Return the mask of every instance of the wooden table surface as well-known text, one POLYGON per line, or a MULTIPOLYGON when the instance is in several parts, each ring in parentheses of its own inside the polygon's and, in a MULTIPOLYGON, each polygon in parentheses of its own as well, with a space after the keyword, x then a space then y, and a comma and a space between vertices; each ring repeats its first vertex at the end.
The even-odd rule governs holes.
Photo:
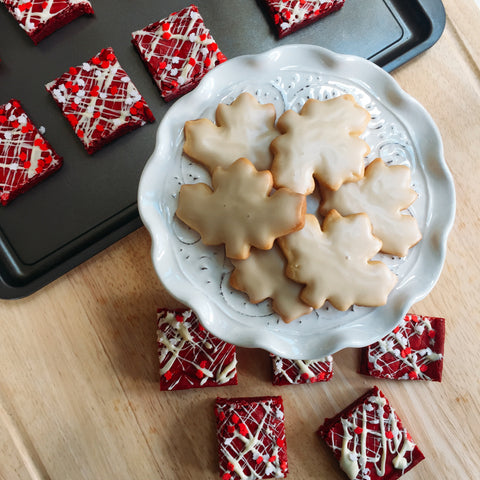
POLYGON ((404 477, 423 480, 459 478, 463 480, 480 478, 480 392, 479 355, 480 324, 476 310, 479 306, 480 166, 480 8, 471 0, 444 0, 447 13, 446 30, 436 45, 393 73, 400 86, 424 105, 438 125, 444 141, 445 156, 456 183, 457 207, 455 224, 449 238, 447 258, 441 278, 431 293, 411 309, 413 313, 445 317, 447 330, 443 379, 441 383, 380 381, 357 374, 359 350, 347 349, 334 355, 334 378, 329 382, 310 385, 273 387, 270 382, 270 363, 265 351, 238 348, 239 386, 172 392, 159 392, 155 336, 155 308, 179 306, 158 281, 150 260, 150 237, 143 227, 41 290, 25 299, 0 302, 0 472, 1 480, 160 479, 218 479, 213 406, 215 396, 281 394, 285 402, 290 479, 346 479, 325 446, 315 437, 315 430, 323 422, 375 384, 384 390, 427 458, 404 477))

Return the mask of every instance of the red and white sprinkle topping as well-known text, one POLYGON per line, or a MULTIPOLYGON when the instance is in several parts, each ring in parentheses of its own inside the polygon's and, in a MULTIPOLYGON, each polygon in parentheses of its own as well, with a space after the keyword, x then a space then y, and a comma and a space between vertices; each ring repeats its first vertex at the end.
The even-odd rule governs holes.
POLYGON ((278 396, 266 397, 217 398, 215 407, 220 473, 222 480, 250 480, 286 477, 288 471, 283 404, 282 398, 278 396))
POLYGON ((313 360, 295 360, 284 358, 271 354, 273 376, 272 383, 275 385, 302 384, 309 383, 324 382, 330 380, 333 374, 333 359, 331 355, 324 358, 313 360))
POLYGON ((237 372, 236 347, 210 334, 199 322, 197 317, 192 310, 184 309, 177 310, 159 309, 157 315, 157 339, 160 369, 160 384, 161 390, 175 390, 219 386, 233 385, 237 384, 237 372))
POLYGON ((174 99, 194 88, 207 72, 226 59, 204 23, 203 18, 194 4, 184 9, 132 33, 132 42, 137 49, 159 89, 163 98, 167 101, 174 99))
POLYGON ((393 480, 397 479, 425 458, 385 396, 377 387, 373 388, 333 418, 327 419, 318 431, 319 436, 326 442, 339 462, 340 467, 350 480, 393 480))
POLYGON ((18 100, 14 99, 0 107, 0 201, 4 206, 14 198, 48 176, 62 166, 63 159, 52 148, 26 114, 18 100))
POLYGON ((130 131, 155 120, 153 115, 146 102, 118 61, 112 48, 105 48, 89 60, 78 66, 72 67, 57 79, 47 84, 46 89, 50 92, 74 130, 76 134, 86 147, 88 153, 93 153, 110 141, 130 131))
POLYGON ((339 9, 343 6, 345 0, 264 0, 272 17, 279 36, 283 37, 290 33, 339 9))
POLYGON ((380 340, 362 350, 361 373, 381 378, 400 380, 420 380, 441 381, 443 365, 445 326, 444 318, 407 314, 393 331, 380 340))

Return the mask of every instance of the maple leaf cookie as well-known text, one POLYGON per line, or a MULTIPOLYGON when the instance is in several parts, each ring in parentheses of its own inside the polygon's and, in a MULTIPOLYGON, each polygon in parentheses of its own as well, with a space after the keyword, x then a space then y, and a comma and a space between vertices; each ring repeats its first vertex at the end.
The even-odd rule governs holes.
POLYGON ((272 248, 275 239, 302 228, 304 222, 306 207, 306 197, 284 188, 271 193, 273 181, 270 171, 257 171, 252 163, 247 158, 240 158, 227 168, 217 167, 212 174, 212 188, 203 183, 184 185, 180 189, 176 213, 177 217, 194 230, 199 232, 203 243, 207 245, 220 245, 224 243, 227 257, 234 259, 244 259, 249 256, 251 246, 266 250, 272 248))
POLYGON ((247 157, 259 171, 271 168, 272 155, 269 149, 271 141, 278 135, 275 125, 276 114, 274 104, 260 104, 254 96, 245 92, 237 97, 230 105, 224 104, 219 104, 216 110, 216 124, 205 118, 189 121, 185 125, 185 135, 184 152, 195 161, 203 165, 211 172, 217 166, 227 167, 240 157, 247 157))
POLYGON ((271 169, 276 187, 288 187, 299 193, 310 194, 315 190, 315 180, 333 190, 337 190, 343 183, 360 179, 364 173, 364 158, 370 151, 368 144, 359 137, 367 127, 370 117, 369 112, 356 103, 353 96, 348 94, 324 101, 309 99, 298 113, 288 109, 279 119, 276 128, 282 133, 271 142, 271 149, 274 156, 271 169))
POLYGON ((286 261, 279 247, 275 245, 269 250, 252 250, 248 259, 244 260, 233 260, 232 262, 235 268, 230 277, 230 283, 233 288, 245 292, 253 304, 260 303, 268 298, 272 298, 272 309, 287 323, 301 316, 311 312, 312 308, 299 299, 299 295, 303 286, 286 277, 284 273, 286 265, 286 261))
POLYGON ((325 218, 321 227, 316 217, 310 214, 306 215, 304 228, 278 240, 288 262, 285 274, 297 282, 306 284, 300 296, 303 301, 315 308, 321 308, 327 300, 338 310, 344 311, 354 304, 371 307, 384 305, 390 292, 396 283, 396 277, 383 262, 369 260, 381 249, 381 242, 372 235, 370 222, 367 215, 359 214, 342 217, 336 210, 331 210, 325 218))
POLYGON ((408 249, 417 243, 421 238, 421 234, 416 219, 408 213, 401 213, 406 209, 416 200, 417 196, 416 192, 410 188, 410 170, 407 166, 401 165, 388 166, 378 157, 368 165, 365 171, 365 176, 359 182, 344 184, 337 192, 322 188, 322 202, 320 206, 320 211, 324 216, 330 209, 335 209, 342 215, 347 215, 364 212, 368 215, 372 224, 374 235, 382 241, 382 252, 402 257, 407 255, 408 249))

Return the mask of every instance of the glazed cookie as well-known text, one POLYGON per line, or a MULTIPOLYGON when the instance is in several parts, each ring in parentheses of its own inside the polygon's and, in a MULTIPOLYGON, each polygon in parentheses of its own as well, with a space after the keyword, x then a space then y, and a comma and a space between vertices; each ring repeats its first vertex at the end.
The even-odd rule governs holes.
POLYGON ((421 238, 421 234, 416 219, 408 213, 401 213, 406 209, 416 200, 417 196, 416 192, 410 188, 411 177, 409 167, 402 165, 388 166, 379 157, 367 166, 364 178, 354 183, 344 184, 337 192, 322 188, 322 202, 319 210, 323 216, 330 210, 335 209, 342 215, 347 215, 364 212, 369 216, 373 228, 373 232, 382 242, 382 252, 402 257, 407 255, 409 248, 416 244, 421 238))
POLYGON ((234 259, 244 259, 249 256, 251 246, 266 250, 272 248, 275 239, 299 229, 303 227, 306 208, 306 197, 285 188, 280 189, 271 194, 273 181, 270 171, 257 171, 252 163, 247 158, 240 158, 227 168, 217 167, 212 174, 212 188, 205 184, 182 185, 178 198, 177 217, 194 230, 200 233, 203 243, 207 245, 220 245, 224 243, 227 257, 234 259))
POLYGON ((280 117, 277 123, 277 129, 283 134, 272 140, 271 149, 274 156, 271 169, 276 187, 288 187, 297 192, 304 194, 311 194, 315 188, 315 180, 333 190, 337 190, 343 183, 360 179, 364 173, 364 158, 370 151, 368 144, 359 137, 365 130, 370 119, 370 113, 355 102, 354 96, 348 94, 324 101, 309 99, 298 114, 290 109, 280 117))
POLYGON ((307 214, 305 218, 305 227, 301 230, 279 239, 278 241, 288 261, 286 275, 295 281, 306 284, 300 295, 302 300, 316 309, 321 308, 327 300, 338 310, 344 311, 354 304, 372 307, 384 305, 390 292, 396 283, 396 277, 384 263, 369 260, 380 251, 381 242, 373 236, 370 222, 367 215, 359 214, 343 217, 334 209, 324 219, 322 229, 315 215, 307 214))
POLYGON ((272 298, 272 309, 287 323, 301 316, 311 312, 312 308, 299 299, 299 295, 303 286, 286 277, 284 273, 286 265, 285 257, 278 246, 274 245, 272 249, 264 251, 252 249, 249 258, 245 260, 232 261, 235 268, 230 277, 231 286, 246 293, 252 303, 260 303, 268 298, 272 298))
POLYGON ((278 134, 275 125, 276 114, 274 104, 260 104, 254 96, 245 92, 237 97, 230 105, 224 104, 219 104, 216 110, 216 124, 205 118, 185 122, 185 135, 184 152, 195 161, 203 165, 211 172, 217 166, 227 167, 240 157, 246 157, 253 163, 258 170, 270 169, 272 156, 269 150, 270 143, 278 134))

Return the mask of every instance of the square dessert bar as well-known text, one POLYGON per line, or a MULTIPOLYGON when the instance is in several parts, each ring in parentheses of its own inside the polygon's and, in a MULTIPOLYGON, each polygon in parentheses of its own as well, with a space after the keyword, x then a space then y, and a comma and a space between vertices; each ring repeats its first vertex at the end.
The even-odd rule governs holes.
POLYGON ((215 408, 220 474, 222 480, 252 479, 285 478, 288 472, 283 403, 281 396, 267 396, 261 397, 217 398, 215 408))
POLYGON ((385 396, 377 387, 374 387, 334 417, 326 420, 317 433, 327 444, 339 462, 340 467, 346 474, 350 480, 362 480, 366 478, 373 480, 396 480, 425 458, 415 443, 385 396))
POLYGON ((235 346, 225 342, 209 333, 199 322, 197 317, 192 310, 184 309, 171 310, 165 309, 159 309, 157 313, 157 339, 160 369, 160 390, 177 390, 206 387, 233 385, 237 385, 236 354, 235 346))
POLYGON ((361 358, 360 373, 379 378, 402 380, 420 380, 441 381, 443 366, 445 330, 445 322, 443 318, 407 314, 397 327, 389 334, 379 341, 362 349, 361 358))
POLYGON ((28 190, 39 182, 43 180, 61 167, 63 160, 43 137, 37 128, 26 114, 18 100, 14 99, 0 107, 0 202, 5 206, 18 195, 28 190))
POLYGON ((78 66, 72 67, 57 79, 47 83, 46 88, 51 94, 74 130, 77 136, 83 143, 88 153, 92 154, 115 139, 135 129, 155 120, 153 115, 145 100, 139 92, 119 63, 112 48, 105 48, 88 61, 78 66))
POLYGON ((332 378, 333 372, 333 358, 330 356, 320 359, 314 360, 293 360, 270 354, 272 362, 272 384, 279 386, 293 384, 302 384, 328 381, 332 378))
POLYGON ((343 5, 345 0, 264 0, 267 8, 278 34, 280 39, 291 33, 340 9, 343 5))
POLYGON ((165 101, 170 101, 192 90, 206 73, 220 63, 224 62, 226 58, 220 50, 217 44, 207 28, 196 6, 192 5, 184 9, 132 33, 132 41, 158 87, 165 101))
POLYGON ((25 30, 35 44, 37 44, 46 37, 55 31, 82 15, 95 13, 89 0, 0 0, 15 18, 22 29, 25 30))

